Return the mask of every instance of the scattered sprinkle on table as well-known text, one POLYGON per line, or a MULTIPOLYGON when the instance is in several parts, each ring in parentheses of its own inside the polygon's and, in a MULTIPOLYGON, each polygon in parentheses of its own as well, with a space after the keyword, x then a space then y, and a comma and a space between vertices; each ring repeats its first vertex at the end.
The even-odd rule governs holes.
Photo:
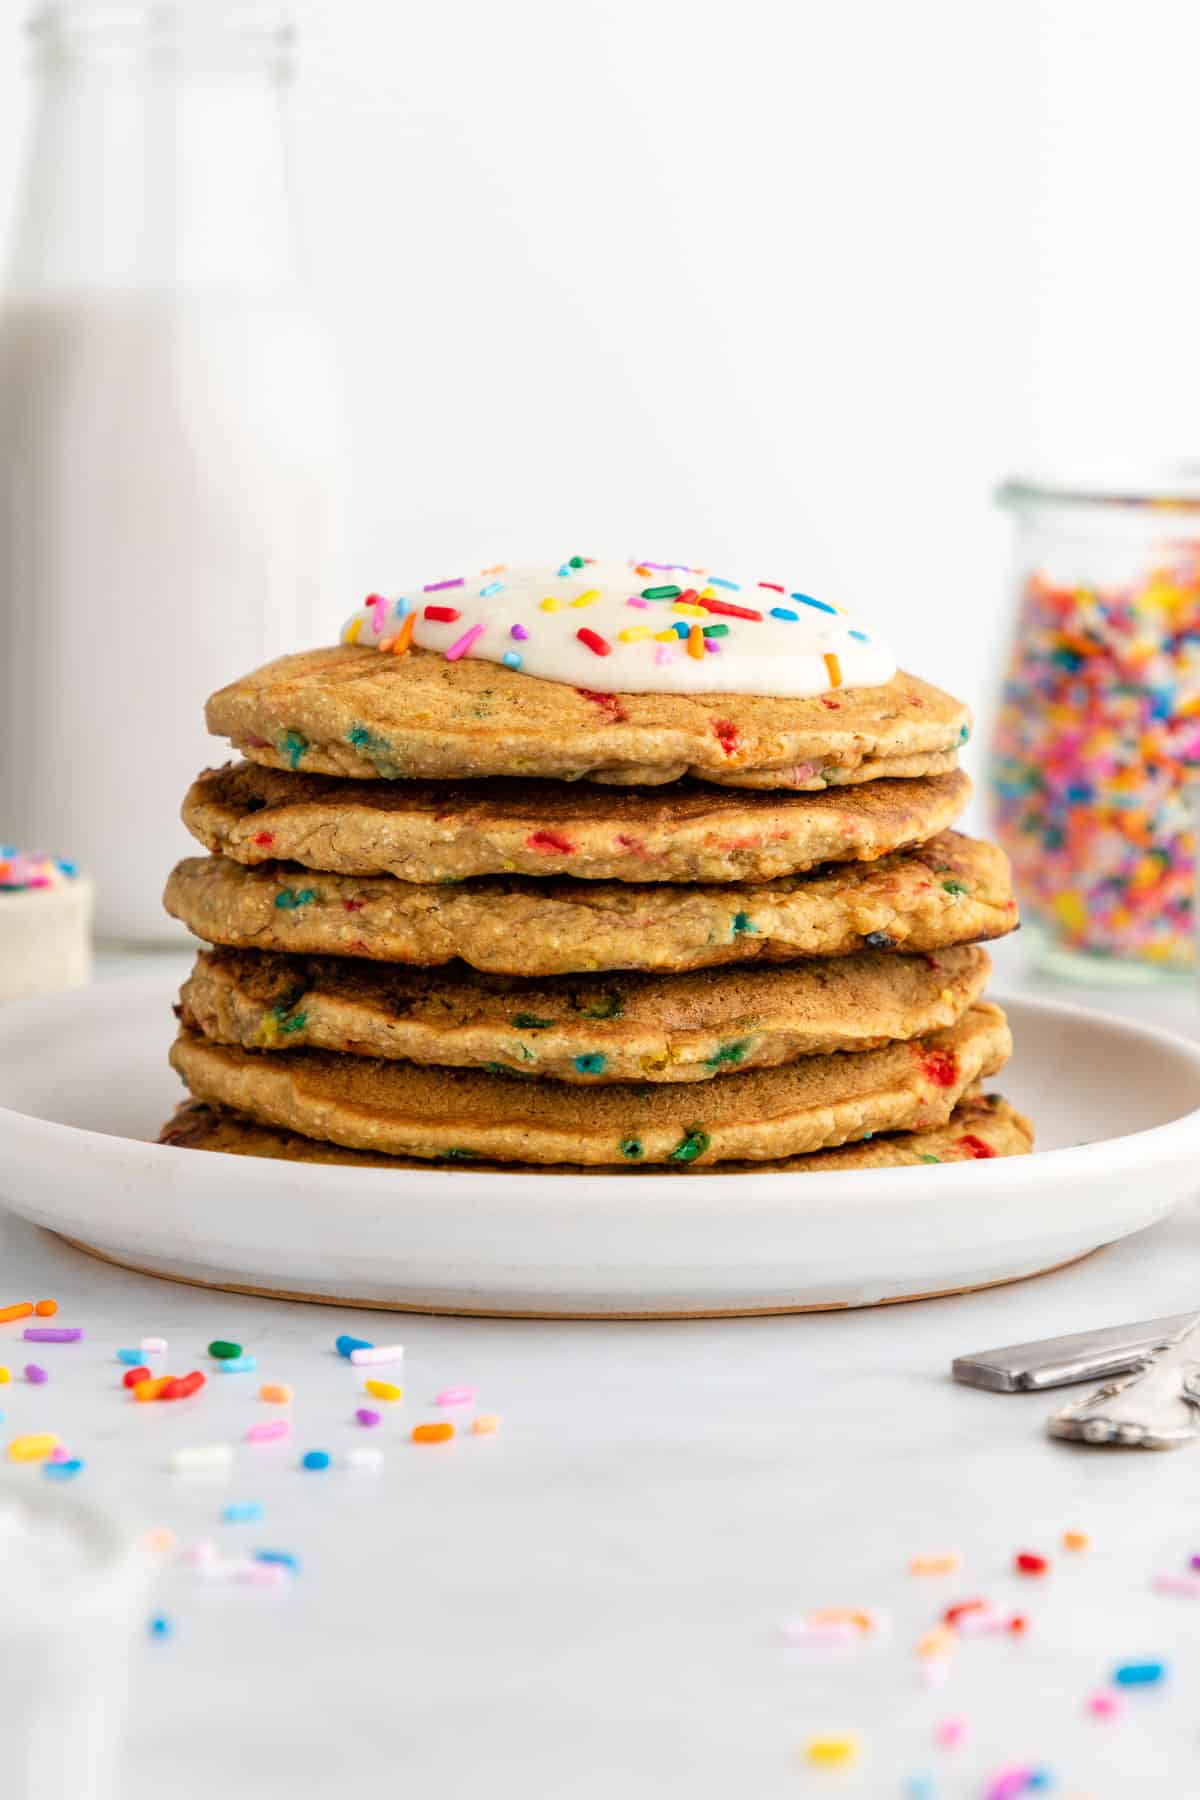
POLYGON ((62 1481, 73 1479, 83 1471, 85 1465, 83 1459, 67 1457, 61 1460, 47 1459, 42 1466, 43 1475, 53 1480, 62 1481))
POLYGON ((165 1615, 153 1615, 148 1622, 148 1633, 153 1639, 160 1640, 169 1637, 173 1631, 173 1622, 165 1615))
POLYGON ((293 1390, 289 1385, 280 1383, 267 1383, 260 1386, 259 1397, 265 1402, 277 1404, 287 1404, 292 1400, 293 1390))
POLYGON ((357 1423, 361 1426, 370 1428, 380 1424, 382 1417, 380 1413, 369 1408, 357 1408, 354 1416, 357 1423))
POLYGON ((419 1424, 412 1429, 411 1438, 414 1443, 438 1443, 447 1441, 454 1436, 454 1426, 448 1422, 419 1424))
POLYGON ((1048 1559, 1038 1553, 1022 1551, 1014 1554, 1014 1568, 1019 1574, 1034 1576, 1042 1576, 1048 1572, 1050 1565, 1048 1559))
POLYGON ((1091 1549, 1092 1543, 1090 1536, 1085 1532, 1077 1530, 1065 1530, 1062 1537, 1062 1544, 1064 1549, 1074 1552, 1084 1552, 1091 1549))
POLYGON ((259 1563, 279 1566, 292 1572, 298 1574, 300 1570, 300 1558, 293 1552, 275 1549, 259 1549, 253 1552, 254 1559, 259 1563))
POLYGON ((1086 1704, 1087 1711, 1095 1717, 1109 1719, 1117 1716, 1123 1708, 1124 1702, 1120 1695, 1107 1690, 1099 1690, 1088 1697, 1086 1704))
POLYGON ((814 1737, 807 1740, 805 1747, 805 1754, 808 1761, 815 1766, 828 1767, 842 1766, 855 1762, 860 1754, 860 1746, 857 1738, 850 1735, 834 1737, 814 1737))
POLYGON ((354 1470, 377 1471, 383 1467, 383 1453, 377 1446, 363 1446, 349 1449, 345 1456, 346 1467, 354 1470))
POLYGON ((962 1560, 961 1552, 953 1551, 913 1555, 909 1564, 909 1573, 915 1576, 932 1576, 957 1572, 961 1568, 962 1560))
POLYGON ((472 1424, 472 1432, 476 1435, 493 1435, 499 1431, 501 1423, 500 1415, 491 1413, 477 1415, 472 1424))
POLYGON ((1115 1684, 1121 1687, 1154 1685, 1164 1680, 1167 1674, 1167 1665, 1160 1661, 1146 1661, 1146 1662, 1122 1664, 1114 1669, 1112 1679, 1115 1684))
POLYGON ((349 1359, 355 1350, 368 1350, 374 1348, 369 1340, 362 1340, 345 1334, 339 1336, 335 1341, 335 1347, 338 1353, 345 1358, 349 1359))
POLYGON ((52 1298, 39 1299, 35 1304, 34 1311, 38 1317, 53 1317, 58 1311, 58 1302, 52 1298))
POLYGON ((39 1365, 33 1363, 25 1364, 24 1371, 25 1380, 35 1385, 42 1385, 48 1381, 47 1371, 39 1365))
POLYGON ((255 1522, 260 1521, 265 1515, 265 1509, 262 1503, 257 1501, 243 1501, 228 1504, 222 1509, 221 1516, 222 1523, 233 1524, 255 1522))
POLYGON ((167 1340, 160 1336, 147 1336, 141 1340, 141 1352, 145 1355, 165 1355, 168 1349, 167 1340))
POLYGON ((199 1472, 225 1470, 232 1464, 233 1448, 228 1442, 177 1449, 168 1458, 168 1468, 173 1472, 199 1472))
POLYGON ((362 1346, 354 1348, 350 1353, 350 1361, 356 1366, 379 1365, 394 1363, 402 1360, 404 1355, 404 1345, 395 1344, 384 1346, 362 1346))
POLYGON ((398 1385, 378 1379, 368 1379, 364 1384, 365 1391, 377 1399, 389 1402, 399 1401, 403 1396, 403 1389, 398 1385))
POLYGON ((24 1434, 9 1441, 8 1454, 11 1461, 19 1462, 41 1460, 47 1457, 57 1447, 59 1440, 54 1434, 24 1434))
POLYGON ((0 1309, 0 1323, 6 1323, 31 1316, 35 1310, 31 1302, 22 1302, 9 1305, 0 1309))
POLYGON ((305 1470, 314 1471, 322 1471, 328 1469, 332 1460, 329 1451, 314 1449, 304 1453, 301 1459, 301 1465, 305 1470))
POLYGON ((260 1443, 272 1441, 286 1437, 291 1431, 290 1421, 285 1418, 276 1418, 252 1424, 246 1431, 246 1441, 253 1443, 260 1443))
POLYGON ((84 1333, 81 1328, 51 1327, 26 1327, 22 1334, 24 1341, 43 1343, 72 1343, 82 1340, 84 1333))
POLYGON ((219 1359, 218 1366, 221 1373, 230 1374, 253 1372, 257 1367, 257 1360, 254 1354, 242 1354, 236 1357, 227 1357, 219 1359))
POLYGON ((217 1360, 236 1359, 242 1358, 243 1350, 241 1345, 231 1341, 223 1340, 212 1340, 208 1346, 208 1354, 217 1360))
POLYGON ((475 1397, 475 1392, 473 1388, 468 1386, 456 1386, 443 1389, 435 1396, 435 1404, 442 1406, 457 1406, 471 1403, 475 1397))

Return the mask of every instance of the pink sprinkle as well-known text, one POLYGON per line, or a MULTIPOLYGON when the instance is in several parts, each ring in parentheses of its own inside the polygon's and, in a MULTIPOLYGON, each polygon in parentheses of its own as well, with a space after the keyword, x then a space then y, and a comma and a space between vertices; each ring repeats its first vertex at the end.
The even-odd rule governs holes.
POLYGON ((216 1548, 210 1541, 201 1541, 180 1551, 179 1561, 185 1565, 199 1567, 212 1563, 216 1558, 216 1548))
POLYGON ((274 1418, 251 1425, 246 1432, 246 1441, 256 1443, 280 1439, 286 1437, 291 1431, 290 1421, 285 1418, 274 1418))
POLYGON ((675 660, 674 652, 671 647, 665 644, 656 645, 655 662, 657 666, 664 666, 675 660))
POLYGON ((281 1564, 252 1561, 237 1564, 233 1571, 234 1580, 240 1584, 261 1587, 275 1587, 281 1585, 289 1579, 287 1568, 281 1564))
POLYGON ((964 1741, 967 1733, 967 1721, 960 1716, 951 1716, 939 1722, 935 1728, 935 1741, 944 1748, 955 1748, 964 1741))
POLYGON ((1013 1800, 1025 1790, 1031 1777, 1037 1772, 1033 1767, 1026 1765, 1009 1765, 992 1776, 985 1790, 985 1800, 1013 1800))
POLYGON ((423 592, 436 592, 465 585, 464 578, 456 578, 437 583, 424 585, 423 592))
POLYGON ((1151 1586, 1156 1592, 1200 1599, 1200 1574, 1168 1573, 1157 1574, 1152 1580, 1151 1586))
POLYGON ((625 602, 627 606, 643 610, 649 610, 650 603, 639 596, 628 598, 625 602))
POLYGON ((529 633, 527 629, 523 624, 518 623, 511 626, 510 635, 514 640, 521 641, 526 641, 529 637, 529 633))
POLYGON ((442 1390, 436 1395, 435 1403, 440 1406, 451 1406, 469 1404, 475 1399, 475 1390, 468 1386, 454 1386, 442 1390))
POLYGON ((471 627, 445 651, 445 659, 449 661, 456 661, 465 655, 486 629, 485 622, 479 622, 471 627))
POLYGON ((63 1445, 57 1445, 49 1454, 48 1461, 53 1462, 59 1462, 70 1460, 69 1452, 63 1445))
POLYGON ((1091 1694, 1086 1703, 1087 1711, 1096 1717, 1110 1718, 1118 1715, 1122 1707, 1121 1697, 1115 1693, 1103 1690, 1091 1694))

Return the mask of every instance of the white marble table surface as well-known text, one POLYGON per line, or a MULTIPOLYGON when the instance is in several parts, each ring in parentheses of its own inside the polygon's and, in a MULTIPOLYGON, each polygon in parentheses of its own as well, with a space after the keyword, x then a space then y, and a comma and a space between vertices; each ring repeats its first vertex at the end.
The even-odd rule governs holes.
MULTIPOLYGON (((908 1777, 927 1772, 939 1800, 983 1794, 987 1773, 1016 1760, 1051 1767, 1061 1796, 1177 1799, 1198 1789, 1192 1682, 1200 1677, 1200 1602, 1152 1594, 1148 1578, 1200 1551, 1200 1451, 1116 1456, 1053 1445, 1041 1432, 1047 1398, 988 1396, 949 1381, 954 1353, 1187 1309, 1200 1302, 1200 1212, 1190 1208, 1156 1229, 1052 1276, 971 1296, 871 1311, 742 1321, 641 1324, 491 1322, 375 1315, 202 1292, 120 1272, 0 1213, 1 1298, 55 1294, 64 1320, 86 1326, 86 1344, 51 1356, 51 1387, 0 1389, 6 1432, 46 1423, 87 1458, 86 1489, 139 1527, 296 1551, 304 1569, 283 1593, 203 1584, 177 1568, 163 1574, 154 1601, 175 1623, 170 1641, 135 1645, 135 1695, 117 1787, 123 1800, 198 1800, 406 1793, 448 1800, 644 1797, 904 1796, 908 1777), (259 1375, 295 1385, 293 1443, 229 1482, 166 1473, 163 1446, 198 1437, 174 1409, 120 1405, 113 1348, 157 1331, 172 1340, 172 1367, 196 1366, 212 1336, 233 1337, 258 1355, 259 1375), (387 1452, 380 1475, 300 1474, 295 1452, 368 1440, 352 1422, 358 1381, 331 1349, 337 1331, 404 1341, 406 1402, 369 1438, 387 1452), (940 1689, 921 1682, 912 1643, 946 1603, 980 1594, 1029 1613, 1028 1636, 965 1643, 940 1689), (777 1622, 820 1605, 864 1605, 893 1615, 892 1635, 879 1645, 831 1652, 780 1648, 777 1622), (469 1383, 504 1418, 501 1435, 426 1451, 406 1443, 407 1428, 448 1383, 469 1383), (1172 1676, 1106 1724, 1085 1716, 1084 1700, 1118 1661, 1164 1657, 1172 1676), (800 1753, 810 1733, 858 1733, 864 1753, 852 1771, 815 1772, 800 1753), (948 1548, 964 1553, 962 1575, 922 1581, 905 1573, 912 1554, 948 1548), (1053 1556, 1051 1577, 1034 1583, 1009 1574, 1012 1552, 1028 1546, 1053 1556), (934 1747, 933 1724, 950 1713, 969 1721, 970 1743, 956 1752, 934 1747), (262 1526, 220 1526, 221 1504, 242 1497, 267 1505, 262 1526), (1090 1555, 1059 1553, 1065 1528, 1092 1533, 1090 1555)), ((1200 1012, 1188 987, 1079 994, 1039 980, 1036 987, 1192 1032, 1200 1012)), ((202 1437, 211 1441, 246 1408, 231 1379, 209 1383, 202 1437)), ((1020 948, 1004 947, 1000 982, 1022 986, 1020 948)), ((13 1362, 19 1327, 0 1327, 0 1362, 13 1362)), ((105 958, 100 978, 119 978, 129 959, 105 958)))

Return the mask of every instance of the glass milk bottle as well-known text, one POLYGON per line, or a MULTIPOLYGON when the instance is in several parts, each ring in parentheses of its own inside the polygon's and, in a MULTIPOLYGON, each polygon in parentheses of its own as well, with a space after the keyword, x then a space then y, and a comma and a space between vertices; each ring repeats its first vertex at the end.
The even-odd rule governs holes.
POLYGON ((187 783, 223 751, 203 730, 203 701, 213 689, 274 655, 329 640, 342 610, 333 564, 340 526, 341 404, 329 349, 305 301, 296 259, 283 112, 292 34, 278 7, 199 0, 176 4, 68 0, 43 6, 31 21, 38 95, 14 257, 0 318, 0 839, 69 856, 96 879, 98 935, 123 942, 180 941, 180 929, 161 912, 161 889, 172 862, 197 848, 177 820, 187 783))

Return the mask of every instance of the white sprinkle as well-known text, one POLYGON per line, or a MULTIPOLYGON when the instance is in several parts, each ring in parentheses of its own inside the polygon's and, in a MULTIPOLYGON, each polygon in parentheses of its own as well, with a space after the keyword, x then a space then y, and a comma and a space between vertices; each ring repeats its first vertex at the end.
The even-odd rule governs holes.
POLYGON ((147 1355, 166 1355, 168 1347, 167 1340, 159 1336, 143 1337, 140 1346, 142 1352, 147 1355))
POLYGON ((168 1468, 175 1472, 183 1472, 226 1469, 231 1465, 233 1457, 233 1446, 227 1443, 192 1447, 173 1451, 168 1460, 168 1468))
POLYGON ((352 1350, 350 1357, 351 1363, 358 1366, 395 1363, 403 1360, 404 1348, 401 1344, 384 1346, 373 1346, 352 1350))
POLYGON ((345 1466, 350 1469, 369 1471, 377 1471, 382 1468, 384 1459, 382 1450, 374 1446, 348 1449, 345 1456, 345 1466))

